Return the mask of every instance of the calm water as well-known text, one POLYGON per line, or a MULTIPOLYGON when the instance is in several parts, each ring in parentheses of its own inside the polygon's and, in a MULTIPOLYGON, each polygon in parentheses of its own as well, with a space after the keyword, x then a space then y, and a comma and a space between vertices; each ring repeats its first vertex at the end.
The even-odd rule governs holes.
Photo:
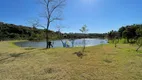
MULTIPOLYGON (((45 48, 46 46, 46 42, 44 41, 34 42, 30 41, 26 41, 24 42, 20 42, 14 43, 18 46, 23 47, 30 47, 41 48, 45 48)), ((87 38, 86 41, 86 46, 95 46, 101 44, 107 44, 107 40, 101 39, 91 39, 87 38)), ((56 40, 52 41, 52 44, 54 48, 59 47, 63 47, 62 42, 59 40, 56 40)), ((74 41, 74 45, 75 47, 79 47, 83 46, 83 39, 77 39, 74 41)), ((64 39, 63 42, 66 43, 67 41, 71 48, 72 46, 72 44, 70 40, 64 39)))

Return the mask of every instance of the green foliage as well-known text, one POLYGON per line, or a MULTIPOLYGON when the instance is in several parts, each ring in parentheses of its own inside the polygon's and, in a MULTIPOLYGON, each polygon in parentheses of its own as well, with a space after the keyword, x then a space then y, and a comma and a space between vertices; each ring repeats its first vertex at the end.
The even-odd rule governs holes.
POLYGON ((116 37, 119 38, 119 33, 117 31, 113 31, 113 30, 109 32, 107 36, 109 40, 114 40, 116 37))
MULTIPOLYGON (((19 25, 9 24, 1 22, 0 23, 0 40, 40 40, 45 39, 45 30, 41 29, 38 29, 34 27, 33 28, 31 27, 23 26, 19 25)), ((49 31, 49 34, 55 33, 53 31, 49 31)))
POLYGON ((126 38, 128 43, 129 41, 129 39, 132 38, 133 35, 130 31, 126 30, 125 31, 124 30, 122 34, 124 39, 125 38, 126 38))
POLYGON ((138 28, 136 31, 136 34, 140 37, 142 37, 142 28, 138 28))
POLYGON ((115 47, 117 47, 117 45, 119 42, 119 38, 116 36, 114 40, 115 47))
POLYGON ((140 46, 141 44, 142 46, 142 37, 138 38, 138 40, 136 42, 136 44, 140 46))
MULTIPOLYGON (((133 24, 135 25, 130 25, 124 26, 120 28, 118 29, 120 30, 113 32, 115 31, 110 31, 108 34, 108 39, 110 40, 114 39, 115 36, 114 35, 117 31, 119 34, 119 38, 123 38, 127 40, 127 43, 131 43, 136 42, 137 39, 142 36, 142 27, 141 29, 142 25, 142 24, 133 24)), ((126 44, 126 41, 125 42, 126 44)))
POLYGON ((87 33, 88 31, 87 26, 85 25, 79 30, 83 33, 87 33))
POLYGON ((117 47, 117 43, 119 43, 119 34, 120 36, 119 32, 115 31, 113 31, 113 30, 109 32, 107 36, 109 40, 113 41, 111 42, 115 44, 115 47, 117 47))
POLYGON ((118 31, 120 33, 120 37, 122 37, 123 33, 124 30, 125 32, 126 28, 125 27, 121 27, 118 31))
POLYGON ((130 39, 135 37, 136 35, 136 31, 135 27, 127 27, 127 28, 125 31, 124 30, 122 34, 124 38, 130 39))

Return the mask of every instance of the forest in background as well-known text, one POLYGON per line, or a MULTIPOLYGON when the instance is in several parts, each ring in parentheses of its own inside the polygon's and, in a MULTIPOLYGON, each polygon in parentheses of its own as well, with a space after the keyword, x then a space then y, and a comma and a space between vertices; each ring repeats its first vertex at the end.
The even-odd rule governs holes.
MULTIPOLYGON (((29 27, 20 25, 10 24, 5 23, 1 22, 0 23, 0 40, 43 40, 45 37, 45 30, 43 29, 38 29, 35 27, 29 27)), ((53 36, 55 33, 52 31, 48 31, 51 36, 53 36)))
MULTIPOLYGON (((88 38, 106 38, 110 40, 119 39, 123 39, 127 40, 123 42, 125 43, 129 43, 136 42, 137 39, 141 37, 142 37, 142 24, 134 24, 132 25, 128 25, 120 27, 118 31, 115 31, 113 30, 107 33, 89 33, 85 34, 79 33, 62 33, 59 31, 54 32, 54 31, 49 30, 48 33, 51 36, 49 36, 51 40, 56 39, 71 39, 88 38)), ((39 29, 35 27, 31 27, 19 25, 4 23, 5 22, 0 22, 0 40, 28 40, 44 40, 45 38, 45 29, 39 29)))
MULTIPOLYGON (((19 25, 4 23, 5 22, 0 22, 0 39, 1 41, 10 40, 32 40, 37 41, 46 39, 45 38, 45 29, 39 29, 35 27, 31 27, 19 25)), ((62 33, 59 31, 57 31, 55 32, 50 30, 48 31, 49 37, 50 40, 57 39, 74 39, 85 38, 83 37, 88 38, 105 38, 107 34, 105 33, 90 33, 86 34, 78 33, 62 33)))

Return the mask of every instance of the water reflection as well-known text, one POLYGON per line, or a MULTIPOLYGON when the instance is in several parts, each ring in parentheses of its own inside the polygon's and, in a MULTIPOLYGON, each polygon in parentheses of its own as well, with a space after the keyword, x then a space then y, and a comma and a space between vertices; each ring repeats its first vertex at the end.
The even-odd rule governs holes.
MULTIPOLYGON (((41 48, 45 48, 46 46, 46 41, 32 42, 34 41, 27 41, 23 42, 19 42, 15 43, 17 46, 24 47, 30 47, 41 48)), ((93 46, 101 44, 107 44, 107 40, 101 39, 93 39, 87 38, 85 41, 86 46, 93 46)), ((61 41, 59 40, 53 40, 55 41, 51 41, 54 48, 59 47, 63 47, 63 45, 61 41)), ((78 39, 74 40, 74 47, 79 47, 83 46, 83 39, 78 39)), ((73 45, 72 46, 72 41, 68 40, 69 39, 64 39, 63 41, 65 44, 67 40, 69 46, 72 47, 73 45)))

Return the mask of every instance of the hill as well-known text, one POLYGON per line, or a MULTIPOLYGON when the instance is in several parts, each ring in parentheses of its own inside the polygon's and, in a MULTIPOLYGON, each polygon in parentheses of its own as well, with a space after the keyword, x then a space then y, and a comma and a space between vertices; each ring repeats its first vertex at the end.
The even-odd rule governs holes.
MULTIPOLYGON (((9 24, 1 22, 0 23, 0 40, 41 40, 45 38, 45 30, 43 29, 39 29, 35 27, 22 26, 22 25, 9 24)), ((56 33, 50 30, 49 33, 51 34, 53 34, 56 33)))

